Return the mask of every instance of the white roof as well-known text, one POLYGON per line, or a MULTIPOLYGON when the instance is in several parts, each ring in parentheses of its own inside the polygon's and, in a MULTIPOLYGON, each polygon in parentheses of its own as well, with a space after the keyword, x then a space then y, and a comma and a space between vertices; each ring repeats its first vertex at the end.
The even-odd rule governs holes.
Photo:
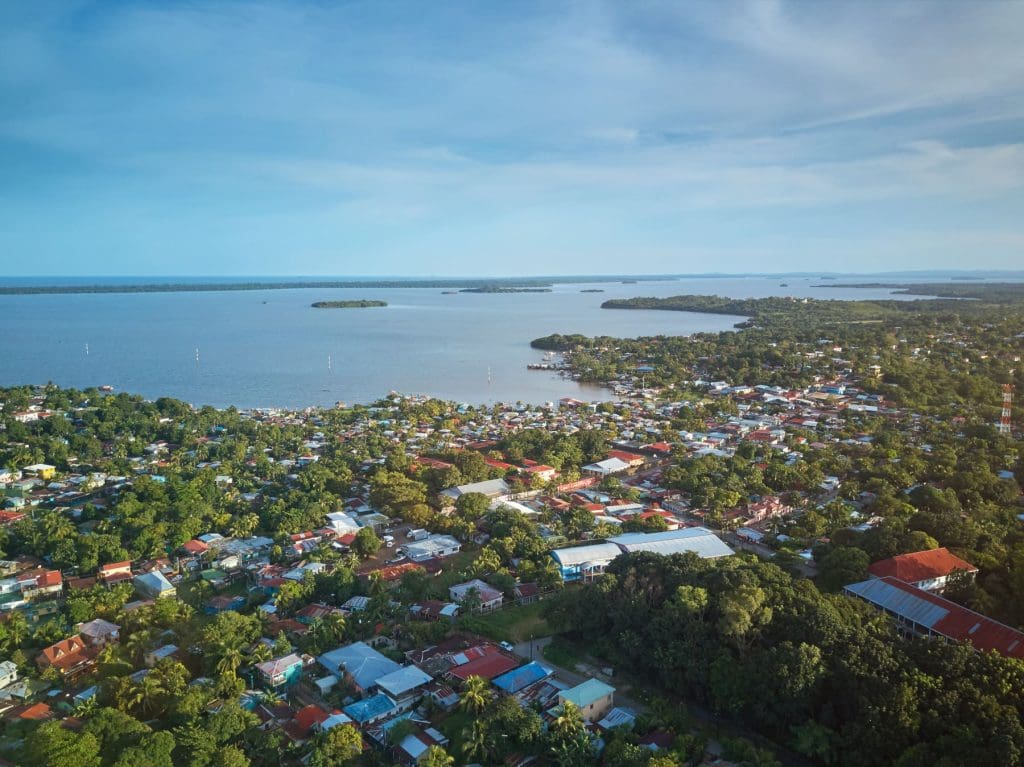
POLYGON ((627 553, 645 551, 665 555, 680 553, 693 552, 706 559, 728 556, 734 553, 724 542, 708 529, 699 527, 655 533, 628 533, 608 539, 627 553))
POLYGON ((613 543, 604 542, 589 545, 553 550, 552 554, 563 567, 577 566, 587 562, 609 562, 622 553, 621 549, 613 543))
POLYGON ((629 468, 629 464, 617 458, 614 457, 581 467, 586 471, 605 473, 611 473, 625 470, 629 468))
POLYGON ((398 696, 432 681, 432 677, 415 666, 411 665, 399 669, 377 679, 376 683, 378 687, 393 696, 398 696))
POLYGON ((481 493, 490 497, 509 494, 510 489, 504 479, 498 479, 488 480, 454 487, 442 491, 442 495, 453 498, 457 498, 464 494, 471 493, 481 493))

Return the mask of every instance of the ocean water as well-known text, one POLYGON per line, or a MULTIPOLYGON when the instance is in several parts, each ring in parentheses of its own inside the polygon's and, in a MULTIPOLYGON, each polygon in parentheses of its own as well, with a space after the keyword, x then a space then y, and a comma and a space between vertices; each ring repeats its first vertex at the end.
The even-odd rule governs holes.
MULTIPOLYGON (((543 360, 543 353, 529 347, 531 339, 557 332, 624 337, 725 331, 744 318, 697 313, 601 310, 599 304, 610 298, 698 293, 742 297, 784 295, 847 299, 892 297, 887 289, 813 288, 819 278, 697 278, 635 283, 557 284, 551 293, 483 294, 445 294, 437 288, 286 289, 250 291, 0 296, 0 385, 53 382, 76 387, 107 385, 148 397, 173 396, 198 405, 253 407, 291 407, 370 402, 390 393, 425 394, 474 404, 517 401, 540 403, 570 396, 591 401, 609 399, 610 391, 576 383, 549 372, 527 370, 527 363, 543 360), (388 308, 313 309, 313 301, 359 299, 387 300, 388 308), (602 293, 581 293, 586 288, 601 289, 602 293)), ((74 283, 97 284, 116 280, 75 278, 74 283)), ((36 284, 59 284, 51 279, 36 284)))

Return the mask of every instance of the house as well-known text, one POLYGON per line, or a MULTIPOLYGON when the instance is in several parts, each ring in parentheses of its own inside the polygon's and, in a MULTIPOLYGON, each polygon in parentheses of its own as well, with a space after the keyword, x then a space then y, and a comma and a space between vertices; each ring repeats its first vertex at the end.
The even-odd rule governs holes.
POLYGON ((591 464, 583 466, 581 471, 592 476, 601 478, 614 475, 626 471, 630 468, 630 464, 618 458, 613 457, 591 464))
POLYGON ((959 605, 935 594, 915 587, 895 577, 885 576, 848 585, 843 589, 846 594, 862 599, 893 617, 900 631, 911 635, 942 638, 952 641, 967 641, 978 651, 994 651, 1008 658, 1024 659, 1024 633, 959 605))
POLYGON ((78 628, 79 634, 89 647, 100 649, 119 641, 119 625, 98 618, 91 621, 79 624, 78 628))
POLYGON ((513 594, 518 604, 529 604, 538 601, 541 593, 537 583, 516 584, 513 590, 513 594))
POLYGON ((572 688, 559 692, 558 697, 559 703, 571 702, 578 708, 583 719, 587 722, 595 722, 604 718, 613 708, 614 688, 596 679, 590 679, 572 688))
POLYGON ((22 469, 24 474, 31 476, 36 476, 40 479, 45 480, 53 479, 56 474, 56 467, 49 464, 39 463, 26 466, 22 469))
POLYGON ((28 600, 53 596, 59 596, 63 587, 63 578, 61 572, 54 570, 45 570, 37 569, 18 575, 17 578, 23 598, 28 600))
POLYGON ((563 581, 570 582, 581 580, 585 582, 591 580, 604 572, 605 568, 617 557, 623 553, 619 547, 612 543, 603 542, 594 544, 553 550, 551 555, 560 571, 563 581))
POLYGON ((99 567, 97 574, 97 579, 101 582, 109 586, 132 578, 131 561, 125 561, 106 564, 99 567))
POLYGON ((173 656, 179 652, 178 647, 173 644, 166 644, 145 653, 144 658, 144 664, 149 668, 153 668, 160 661, 173 656))
POLYGON ((329 713, 317 705, 309 704, 298 710, 290 721, 286 722, 282 728, 286 736, 296 745, 301 745, 310 739, 324 722, 330 717, 329 713))
POLYGON ((925 591, 942 592, 947 584, 949 577, 957 572, 962 572, 972 577, 978 572, 978 568, 953 554, 945 548, 933 549, 900 555, 871 564, 868 569, 869 576, 873 578, 893 577, 925 591))
POLYGON ((500 690, 511 695, 553 675, 552 670, 535 661, 530 662, 494 678, 491 682, 500 690))
POLYGON ((72 679, 91 670, 94 665, 98 650, 89 647, 81 636, 76 635, 57 642, 41 651, 35 660, 41 672, 51 668, 56 669, 62 677, 72 679))
POLYGON ((302 658, 293 653, 280 658, 270 660, 256 665, 263 686, 272 690, 291 685, 298 681, 304 664, 302 658))
POLYGON ((432 677, 414 665, 402 667, 395 671, 378 678, 376 682, 377 688, 391 698, 399 710, 406 710, 412 707, 424 695, 425 687, 433 681, 432 677))
POLYGON ((133 580, 137 592, 145 598, 156 599, 171 597, 176 596, 176 589, 164 575, 158 571, 153 571, 136 576, 133 580))
POLYGON ((464 606, 467 600, 472 600, 474 596, 480 601, 473 611, 482 612, 490 611, 501 607, 503 600, 503 593, 477 578, 467 582, 451 586, 449 590, 449 595, 452 600, 464 606))
POLYGON ((431 535, 425 539, 404 544, 401 549, 412 562, 420 562, 430 559, 451 557, 461 551, 461 543, 453 537, 448 535, 431 535))
POLYGON ((12 684, 18 680, 18 666, 9 660, 5 660, 0 663, 0 689, 5 688, 12 684))
POLYGON ((371 725, 388 718, 397 712, 397 708, 395 702, 382 692, 343 707, 343 712, 360 726, 365 727, 371 725))
POLYGON ((449 671, 450 676, 463 682, 473 675, 489 680, 507 673, 518 666, 518 660, 492 646, 487 646, 483 654, 457 666, 449 671))
POLYGON ((604 718, 597 722, 597 726, 601 729, 607 732, 615 729, 621 727, 632 729, 636 720, 636 716, 630 709, 615 707, 604 718))
POLYGON ((413 618, 421 620, 434 621, 444 620, 453 621, 458 617, 459 607, 457 604, 435 600, 425 600, 410 606, 410 613, 413 618))
POLYGON ((508 499, 512 494, 510 488, 504 479, 493 479, 454 487, 444 490, 440 493, 443 501, 453 502, 463 495, 470 493, 480 493, 491 499, 508 499))
POLYGON ((352 683, 358 691, 364 693, 373 689, 380 678, 399 670, 401 666, 363 642, 357 642, 320 655, 317 660, 322 666, 335 675, 352 683))
POLYGON ((239 595, 219 595, 211 598, 204 604, 204 613, 208 615, 214 615, 228 611, 237 611, 243 608, 246 603, 246 597, 239 595))
POLYGON ((403 767, 414 767, 419 764, 425 759, 431 747, 436 746, 443 748, 449 744, 449 739, 433 727, 417 728, 406 736, 393 748, 394 756, 403 767))

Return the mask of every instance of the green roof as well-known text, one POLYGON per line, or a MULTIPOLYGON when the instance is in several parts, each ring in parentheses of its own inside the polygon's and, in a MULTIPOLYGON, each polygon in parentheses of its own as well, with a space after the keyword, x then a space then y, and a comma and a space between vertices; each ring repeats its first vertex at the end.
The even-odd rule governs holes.
POLYGON ((570 689, 559 693, 559 698, 563 701, 569 701, 579 708, 583 708, 613 693, 616 689, 596 679, 590 679, 585 682, 570 689))

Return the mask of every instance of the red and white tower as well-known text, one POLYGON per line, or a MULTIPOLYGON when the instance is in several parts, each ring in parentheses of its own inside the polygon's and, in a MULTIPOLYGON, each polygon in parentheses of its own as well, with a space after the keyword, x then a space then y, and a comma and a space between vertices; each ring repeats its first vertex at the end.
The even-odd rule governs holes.
POLYGON ((1000 421, 997 428, 999 433, 1004 434, 1011 434, 1011 428, 1012 398, 1014 388, 1012 384, 1004 384, 1002 387, 1002 407, 1000 421))

